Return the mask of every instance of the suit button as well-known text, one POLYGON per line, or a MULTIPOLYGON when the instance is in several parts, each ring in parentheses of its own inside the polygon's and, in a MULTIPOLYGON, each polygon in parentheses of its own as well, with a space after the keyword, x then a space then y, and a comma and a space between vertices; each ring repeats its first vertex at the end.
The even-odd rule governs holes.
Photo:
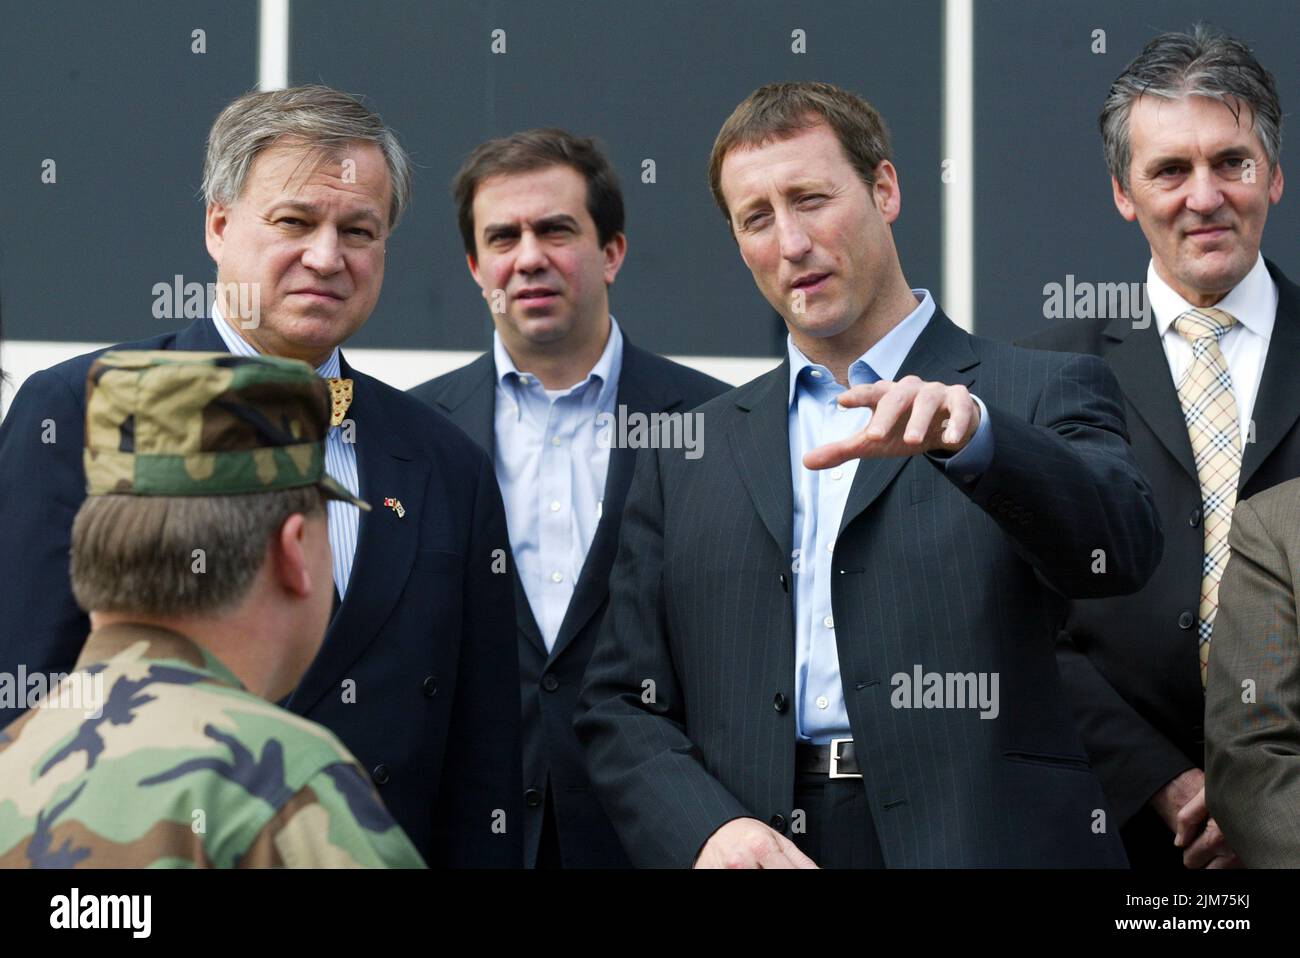
POLYGON ((431 698, 435 696, 438 689, 436 678, 431 675, 424 679, 422 686, 424 695, 431 698))
POLYGON ((548 673, 543 677, 542 684, 543 689, 549 692, 553 692, 557 690, 560 683, 554 674, 548 673))
POLYGON ((786 696, 782 693, 779 692, 775 694, 773 701, 773 707, 778 714, 784 714, 788 708, 786 696))
POLYGON ((524 801, 526 806, 532 808, 539 807, 542 803, 542 794, 538 789, 530 788, 524 792, 524 801))
POLYGON ((382 785, 388 782, 390 777, 387 767, 383 764, 379 764, 373 768, 371 772, 372 779, 377 785, 382 785))
POLYGON ((1194 615, 1189 611, 1185 610, 1179 614, 1178 624, 1181 629, 1186 630, 1190 629, 1194 623, 1194 615))
POLYGON ((786 826, 786 820, 781 814, 775 814, 771 816, 770 825, 772 829, 780 833, 784 833, 786 826))
POLYGON ((1188 518, 1189 527, 1190 526, 1194 528, 1200 524, 1202 517, 1202 511, 1199 507, 1193 509, 1188 518))

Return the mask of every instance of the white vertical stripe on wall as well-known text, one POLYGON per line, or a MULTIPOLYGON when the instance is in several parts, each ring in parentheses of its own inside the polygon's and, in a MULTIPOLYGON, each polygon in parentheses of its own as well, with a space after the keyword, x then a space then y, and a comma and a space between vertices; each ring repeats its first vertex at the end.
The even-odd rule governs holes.
POLYGON ((289 0, 260 0, 259 11, 258 88, 262 90, 284 89, 288 86, 289 70, 289 0))
POLYGON ((944 183, 942 192, 943 250, 942 257, 943 309, 960 327, 972 332, 976 329, 973 256, 974 216, 974 68, 974 29, 973 0, 944 0, 943 157, 952 173, 951 182, 944 183))

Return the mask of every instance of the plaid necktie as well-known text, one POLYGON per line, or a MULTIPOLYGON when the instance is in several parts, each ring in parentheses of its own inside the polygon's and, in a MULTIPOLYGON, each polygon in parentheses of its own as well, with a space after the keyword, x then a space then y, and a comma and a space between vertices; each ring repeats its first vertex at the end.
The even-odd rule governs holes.
POLYGON ((1219 343, 1237 319, 1219 308, 1190 309, 1175 320, 1176 331, 1191 343, 1194 358, 1176 389, 1185 418, 1201 489, 1204 530, 1203 578, 1198 613, 1198 648, 1201 684, 1205 686, 1212 628, 1217 611, 1219 582, 1229 557, 1228 536, 1236 500, 1241 461, 1240 427, 1230 374, 1219 343))
POLYGON ((349 378, 342 378, 332 377, 327 379, 331 397, 331 426, 338 426, 342 424, 353 397, 353 381, 349 378))

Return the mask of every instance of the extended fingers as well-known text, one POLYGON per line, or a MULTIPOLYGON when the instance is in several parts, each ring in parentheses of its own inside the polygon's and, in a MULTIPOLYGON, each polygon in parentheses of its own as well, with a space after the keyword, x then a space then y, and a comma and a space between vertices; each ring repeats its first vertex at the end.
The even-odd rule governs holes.
POLYGON ((891 384, 885 393, 876 401, 874 411, 866 430, 866 438, 870 440, 879 440, 885 438, 894 430, 902 415, 910 409, 917 394, 923 384, 918 377, 908 376, 896 383, 891 384))

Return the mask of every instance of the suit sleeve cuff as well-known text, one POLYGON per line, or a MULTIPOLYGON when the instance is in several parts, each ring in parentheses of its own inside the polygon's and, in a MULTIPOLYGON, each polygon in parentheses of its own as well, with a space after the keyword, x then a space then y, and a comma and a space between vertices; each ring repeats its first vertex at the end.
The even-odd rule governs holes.
POLYGON ((980 398, 972 395, 980 413, 980 422, 974 435, 965 447, 955 453, 930 452, 925 455, 952 477, 966 483, 974 482, 987 470, 992 462, 994 453, 994 442, 989 414, 986 406, 980 398))

